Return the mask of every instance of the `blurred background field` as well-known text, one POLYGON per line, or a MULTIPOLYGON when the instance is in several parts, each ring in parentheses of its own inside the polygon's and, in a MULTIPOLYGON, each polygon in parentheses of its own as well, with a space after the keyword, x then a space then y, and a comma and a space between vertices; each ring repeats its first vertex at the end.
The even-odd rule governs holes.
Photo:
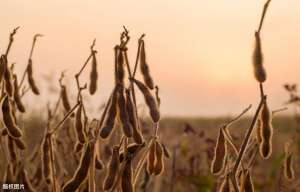
MULTIPOLYGON (((217 178, 210 173, 210 166, 216 139, 218 134, 219 127, 230 119, 229 115, 228 117, 203 118, 199 117, 187 118, 189 117, 167 117, 163 118, 160 124, 160 135, 162 143, 166 145, 170 152, 171 157, 165 161, 165 170, 163 174, 157 177, 152 177, 147 185, 146 191, 169 191, 173 186, 173 191, 178 192, 190 191, 203 192, 216 191, 219 184, 217 178)), ((259 163, 255 164, 253 171, 253 176, 257 191, 277 191, 279 183, 281 167, 283 163, 284 152, 283 147, 284 142, 293 137, 297 124, 293 116, 287 116, 277 115, 274 119, 274 131, 273 154, 271 158, 267 160, 261 161, 261 157, 256 158, 259 163)), ((31 115, 26 119, 22 119, 25 130, 25 140, 28 145, 28 149, 22 155, 30 157, 43 137, 45 124, 41 119, 39 112, 31 115)), ((246 130, 250 125, 252 119, 245 117, 232 125, 229 129, 234 139, 235 144, 240 145, 241 140, 244 136, 246 130)), ((154 130, 150 123, 146 120, 142 121, 145 138, 151 134, 154 130)), ((109 150, 108 143, 104 142, 101 146, 104 160, 109 154, 109 150)), ((73 159, 66 159, 68 166, 75 166, 68 169, 74 170, 77 162, 73 159)), ((4 169, 3 155, 0 156, 0 170, 4 169)), ((33 174, 37 167, 30 165, 30 173, 33 174)), ((72 127, 71 122, 67 122, 63 129, 69 129, 68 126, 72 127)), ((295 164, 295 170, 299 173, 299 165, 295 164)), ((3 177, 3 172, 0 171, 0 177, 3 177)), ((300 143, 298 143, 298 150, 300 150, 300 143)), ((300 185, 294 182, 293 185, 300 185)), ((289 183, 283 183, 285 186, 289 183)))

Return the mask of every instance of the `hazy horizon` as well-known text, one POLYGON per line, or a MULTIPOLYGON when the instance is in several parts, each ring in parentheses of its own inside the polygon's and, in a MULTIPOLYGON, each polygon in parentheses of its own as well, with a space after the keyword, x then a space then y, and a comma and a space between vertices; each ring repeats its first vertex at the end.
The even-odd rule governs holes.
MULTIPOLYGON (((187 1, 156 0, 143 2, 136 0, 120 1, 101 1, 97 0, 77 1, 66 0, 60 1, 35 1, 31 0, 25 1, 0 1, 1 13, 0 53, 4 52, 7 46, 9 34, 16 25, 21 27, 16 36, 9 58, 9 62, 16 62, 16 67, 18 74, 23 73, 34 34, 39 33, 46 35, 39 40, 33 57, 34 65, 34 77, 42 79, 47 74, 53 74, 56 83, 61 71, 67 69, 67 77, 72 78, 89 54, 89 47, 93 39, 97 38, 96 47, 98 51, 99 68, 99 90, 92 100, 99 101, 99 106, 107 97, 113 85, 113 46, 119 42, 119 35, 124 24, 129 30, 131 38, 129 45, 129 50, 131 65, 134 63, 137 46, 137 39, 141 34, 145 33, 147 56, 154 80, 160 86, 162 103, 161 109, 164 116, 217 116, 238 113, 250 104, 257 105, 259 95, 256 82, 253 76, 251 58, 253 46, 253 35, 259 21, 264 0, 250 1, 240 1, 236 0, 224 1, 185 0, 187 1)), ((299 64, 300 60, 297 52, 300 48, 299 36, 300 32, 299 20, 300 2, 293 0, 287 1, 272 1, 262 31, 262 44, 268 77, 265 88, 271 107, 275 109, 282 107, 288 96, 282 87, 284 83, 300 83, 299 70, 299 64)), ((37 101, 46 102, 48 94, 42 92, 42 98, 33 97, 37 101)), ((85 73, 89 75, 89 69, 85 73)), ((73 78, 71 83, 75 83, 73 78)))

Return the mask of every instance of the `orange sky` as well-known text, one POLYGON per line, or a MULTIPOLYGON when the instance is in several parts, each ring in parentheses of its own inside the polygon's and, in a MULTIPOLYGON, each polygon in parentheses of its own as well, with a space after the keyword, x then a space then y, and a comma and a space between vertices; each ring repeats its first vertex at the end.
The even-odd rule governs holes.
MULTIPOLYGON (((76 0, 49 0, 37 1, 1 0, 0 5, 1 30, 0 35, 0 52, 4 52, 7 46, 9 31, 16 26, 22 26, 17 35, 9 58, 11 62, 15 62, 19 73, 23 71, 30 47, 33 35, 38 32, 46 35, 38 41, 36 52, 34 56, 34 68, 36 78, 42 78, 44 74, 53 73, 57 77, 62 70, 68 69, 67 75, 72 78, 89 53, 89 46, 93 38, 97 38, 97 45, 100 68, 100 91, 93 98, 101 103, 108 95, 112 85, 113 47, 118 41, 122 25, 128 26, 132 39, 129 48, 131 62, 133 62, 136 50, 137 38, 141 33, 146 33, 146 41, 147 55, 153 76, 157 84, 161 87, 162 111, 163 115, 224 115, 236 113, 249 104, 256 104, 258 100, 258 89, 252 73, 251 58, 253 43, 253 33, 258 23, 264 1, 260 0, 153 0, 148 1, 134 0, 115 0, 111 1, 95 0, 80 1, 76 0)), ((288 97, 282 88, 283 83, 300 81, 299 71, 300 29, 300 2, 296 0, 279 1, 275 0, 271 2, 262 33, 262 40, 268 79, 266 85, 266 91, 269 95, 269 102, 273 108, 279 108, 288 97)), ((48 94, 44 94, 44 101, 48 94)))

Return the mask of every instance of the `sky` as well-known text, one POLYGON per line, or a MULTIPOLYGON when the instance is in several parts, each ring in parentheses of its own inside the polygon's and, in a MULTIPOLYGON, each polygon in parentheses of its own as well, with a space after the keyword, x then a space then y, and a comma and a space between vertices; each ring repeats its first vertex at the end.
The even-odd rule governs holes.
MULTIPOLYGON (((0 53, 4 52, 6 48, 10 31, 17 26, 21 27, 16 36, 9 58, 9 62, 16 62, 16 73, 21 74, 25 67, 34 34, 39 33, 45 35, 38 40, 35 52, 33 56, 34 68, 34 75, 42 89, 42 97, 27 96, 28 103, 37 102, 46 102, 50 97, 43 82, 46 76, 53 75, 55 87, 61 70, 67 70, 66 75, 71 86, 75 86, 74 76, 89 54, 89 47, 93 39, 97 39, 96 46, 99 63, 99 89, 96 95, 91 97, 92 102, 99 105, 105 101, 113 86, 113 48, 118 42, 120 33, 124 24, 129 30, 131 38, 128 48, 131 66, 134 62, 137 48, 137 39, 142 33, 146 34, 145 41, 148 61, 153 78, 160 88, 162 114, 166 116, 210 116, 234 114, 239 112, 250 104, 256 106, 259 100, 258 85, 253 76, 251 58, 253 48, 254 32, 257 27, 265 0, 150 0, 146 1, 136 0, 116 0, 112 1, 94 0, 45 0, 41 1, 31 0, 22 1, 16 0, 1 0, 0 5, 1 9, 0 14, 1 31, 0 36, 0 53)), ((289 0, 283 1, 273 0, 270 5, 262 31, 262 44, 268 77, 265 87, 271 109, 281 108, 288 96, 281 86, 285 83, 299 83, 300 59, 299 53, 300 47, 300 0, 289 0)), ((89 68, 81 80, 88 80, 89 68)))

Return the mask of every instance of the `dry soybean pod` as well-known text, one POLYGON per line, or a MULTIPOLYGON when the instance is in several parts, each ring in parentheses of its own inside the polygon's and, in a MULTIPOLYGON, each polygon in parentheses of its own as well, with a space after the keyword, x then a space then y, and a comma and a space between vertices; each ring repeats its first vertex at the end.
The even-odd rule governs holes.
POLYGON ((103 183, 103 188, 104 190, 108 190, 112 187, 116 180, 119 169, 120 164, 119 157, 119 146, 114 146, 113 149, 112 154, 110 160, 108 164, 106 176, 103 183))
POLYGON ((160 106, 161 102, 161 100, 159 96, 159 87, 157 86, 155 86, 155 94, 158 106, 160 106))
POLYGON ((295 176, 295 174, 293 166, 293 158, 292 153, 290 153, 286 155, 284 163, 284 175, 287 180, 290 181, 294 180, 295 176))
POLYGON ((19 111, 23 113, 25 112, 25 108, 21 100, 21 98, 19 94, 19 89, 18 84, 17 77, 18 76, 14 75, 14 100, 19 111))
POLYGON ((265 102, 262 109, 260 118, 261 118, 262 127, 261 128, 261 136, 262 140, 260 144, 260 154, 262 158, 267 159, 271 156, 272 152, 272 141, 273 133, 272 118, 272 114, 269 109, 267 105, 267 104, 266 100, 265 102))
POLYGON ((143 173, 144 171, 144 177, 143 175, 142 181, 139 187, 141 191, 146 191, 146 189, 150 181, 150 176, 147 171, 147 169, 145 166, 143 173))
POLYGON ((290 181, 294 180, 295 176, 295 173, 293 165, 293 154, 290 150, 290 144, 288 141, 285 145, 285 157, 284 161, 283 170, 284 176, 286 180, 290 181))
POLYGON ((25 150, 26 149, 26 145, 24 141, 20 138, 13 138, 13 140, 17 147, 21 150, 25 150))
POLYGON ((134 190, 133 183, 133 179, 132 162, 132 157, 129 155, 126 160, 124 168, 121 179, 122 192, 133 192, 134 190))
POLYGON ((118 91, 119 87, 120 86, 116 85, 111 98, 110 101, 109 106, 106 117, 105 118, 104 123, 100 131, 100 134, 101 138, 107 138, 110 134, 112 131, 114 127, 117 113, 118 107, 117 103, 118 97, 118 91))
POLYGON ((218 137, 215 149, 215 151, 213 159, 211 166, 211 172, 215 175, 219 175, 223 170, 224 169, 227 155, 227 141, 226 141, 224 133, 222 128, 220 128, 218 137))
POLYGON ((5 70, 6 70, 5 57, 4 55, 1 55, 0 60, 0 83, 1 83, 4 76, 5 70))
POLYGON ((66 112, 69 112, 71 108, 67 92, 66 87, 65 85, 61 85, 61 93, 62 103, 64 108, 66 112))
POLYGON ((52 174, 53 174, 51 170, 51 161, 50 150, 50 146, 49 139, 47 139, 51 136, 48 134, 47 133, 43 141, 42 146, 42 167, 43 175, 47 184, 51 184, 52 182, 52 174))
POLYGON ((90 82, 89 91, 91 95, 95 94, 95 93, 97 89, 97 83, 98 77, 97 66, 96 51, 93 51, 92 56, 92 64, 90 76, 90 82))
POLYGON ((116 59, 116 64, 115 68, 116 67, 115 71, 116 73, 115 75, 116 83, 123 84, 124 84, 125 71, 124 68, 124 57, 123 52, 117 45, 115 48, 115 54, 117 54, 116 59))
POLYGON ((127 137, 131 137, 132 135, 132 127, 129 121, 129 119, 126 107, 126 101, 124 95, 124 87, 125 86, 121 85, 120 86, 118 97, 118 101, 119 115, 120 122, 121 121, 123 132, 127 137))
POLYGON ((25 70, 27 70, 28 82, 30 87, 32 91, 35 95, 39 95, 40 93, 40 92, 37 86, 36 85, 36 84, 33 77, 33 65, 31 57, 28 61, 27 69, 25 70))
POLYGON ((14 89, 12 76, 11 71, 11 70, 8 66, 6 58, 5 61, 5 66, 4 79, 5 89, 6 93, 10 96, 8 97, 13 97, 14 95, 14 89))
POLYGON ((266 79, 266 73, 265 69, 263 65, 263 55, 262 51, 261 44, 260 34, 257 32, 255 32, 255 46, 253 54, 253 59, 254 73, 255 77, 258 82, 263 83, 266 79))
POLYGON ((141 50, 140 55, 141 53, 140 60, 140 66, 141 72, 143 76, 145 84, 146 84, 149 89, 154 89, 154 83, 152 78, 150 74, 150 70, 146 60, 146 58, 145 43, 142 39, 141 42, 141 50))
POLYGON ((18 138, 22 136, 22 132, 20 128, 17 127, 12 111, 12 108, 9 97, 7 96, 6 95, 3 101, 2 105, 3 121, 7 129, 10 136, 16 138, 18 138))
POLYGON ((155 150, 156 154, 156 160, 154 168, 154 174, 157 175, 161 174, 163 172, 164 168, 163 153, 163 149, 161 144, 157 141, 155 141, 156 151, 155 150))
POLYGON ((81 102, 76 112, 75 117, 75 131, 77 139, 81 144, 85 143, 86 139, 86 136, 84 130, 82 119, 82 104, 81 102))
POLYGON ((141 82, 135 79, 132 79, 136 84, 140 90, 143 94, 145 101, 149 109, 151 118, 152 118, 153 122, 158 122, 160 118, 160 113, 156 102, 154 97, 152 95, 148 88, 141 82))
POLYGON ((136 154, 138 151, 144 147, 145 147, 145 143, 140 144, 134 143, 132 143, 128 145, 126 150, 128 151, 126 152, 132 155, 136 154))
POLYGON ((132 134, 134 141, 138 144, 142 144, 144 139, 143 138, 142 134, 138 127, 138 120, 136 116, 135 110, 134 109, 134 105, 133 101, 131 97, 130 90, 126 89, 126 107, 128 115, 129 121, 132 127, 132 134))
POLYGON ((256 125, 256 137, 258 144, 261 144, 262 140, 261 129, 262 131, 262 124, 260 116, 257 120, 256 125))
POLYGON ((124 156, 126 150, 126 153, 131 155, 132 156, 132 160, 138 152, 144 147, 145 147, 145 143, 140 144, 134 143, 132 143, 128 145, 125 151, 125 148, 120 154, 120 161, 121 163, 124 159, 124 156))
POLYGON ((71 180, 68 181, 63 187, 62 191, 65 192, 75 192, 78 188, 83 182, 87 177, 89 171, 91 160, 92 159, 91 156, 93 156, 93 145, 90 143, 88 143, 87 142, 85 151, 82 153, 80 163, 76 171, 71 180))
POLYGON ((150 146, 149 152, 148 155, 147 166, 147 170, 150 175, 154 173, 155 166, 156 156, 156 143, 157 142, 153 141, 150 146))

